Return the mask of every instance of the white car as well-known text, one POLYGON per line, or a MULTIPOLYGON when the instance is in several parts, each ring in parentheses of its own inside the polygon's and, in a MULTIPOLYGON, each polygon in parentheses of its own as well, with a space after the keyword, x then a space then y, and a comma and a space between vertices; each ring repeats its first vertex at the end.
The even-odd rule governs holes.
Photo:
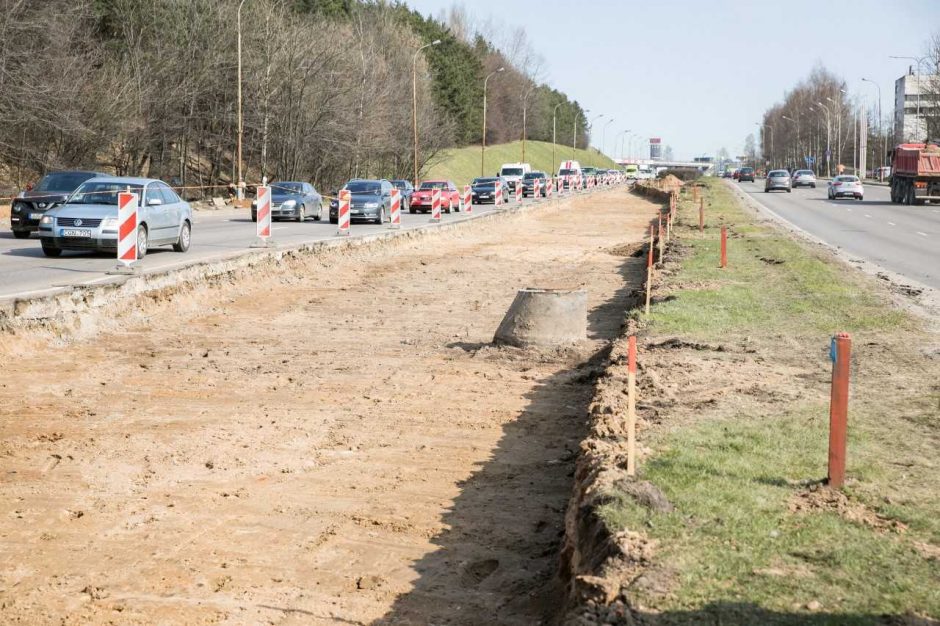
POLYGON ((828 185, 828 198, 832 200, 847 197, 851 197, 861 201, 864 196, 864 191, 862 183, 857 176, 850 175, 841 175, 833 178, 828 185))
POLYGON ((792 182, 792 187, 797 188, 801 186, 808 186, 812 188, 816 187, 817 180, 813 170, 798 170, 793 173, 792 182))

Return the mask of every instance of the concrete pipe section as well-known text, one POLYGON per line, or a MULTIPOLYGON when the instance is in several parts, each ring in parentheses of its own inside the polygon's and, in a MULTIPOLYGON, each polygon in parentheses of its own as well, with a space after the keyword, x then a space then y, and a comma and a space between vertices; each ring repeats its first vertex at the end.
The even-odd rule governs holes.
POLYGON ((519 291, 497 330, 494 339, 496 344, 506 344, 520 347, 531 346, 554 346, 575 344, 586 339, 587 327, 587 295, 585 290, 548 289, 527 288, 519 291))

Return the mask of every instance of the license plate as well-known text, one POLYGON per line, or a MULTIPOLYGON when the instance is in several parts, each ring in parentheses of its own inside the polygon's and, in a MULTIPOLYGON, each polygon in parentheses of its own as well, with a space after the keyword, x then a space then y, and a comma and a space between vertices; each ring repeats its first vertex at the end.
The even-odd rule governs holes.
POLYGON ((358 210, 353 210, 352 209, 351 214, 355 215, 359 215, 362 214, 362 211, 358 210))
POLYGON ((41 213, 30 213, 29 215, 29 219, 34 220, 39 220, 44 215, 41 213))
POLYGON ((480 194, 479 197, 482 198, 490 198, 490 194, 480 194))
POLYGON ((63 229, 61 232, 63 237, 90 238, 92 234, 91 230, 83 229, 63 229))

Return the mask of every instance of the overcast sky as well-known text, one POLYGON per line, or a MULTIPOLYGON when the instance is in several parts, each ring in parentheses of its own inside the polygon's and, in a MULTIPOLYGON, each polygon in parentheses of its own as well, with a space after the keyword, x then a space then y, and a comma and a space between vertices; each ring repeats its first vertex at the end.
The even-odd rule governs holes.
MULTIPOLYGON (((737 0, 595 0, 587 3, 564 0, 465 0, 459 3, 480 22, 494 17, 511 29, 524 25, 530 42, 547 62, 547 82, 577 100, 594 115, 602 113, 613 121, 607 128, 606 153, 614 152, 612 136, 628 128, 646 137, 660 136, 679 159, 714 154, 724 145, 732 155, 741 153, 746 134, 759 131, 754 122, 818 63, 847 80, 850 94, 867 97, 873 107, 878 93, 872 84, 859 81, 862 76, 880 83, 885 116, 893 109, 894 80, 906 72, 909 61, 889 59, 889 55, 923 56, 931 34, 940 33, 940 0, 793 0, 771 3, 737 0)), ((454 4, 453 0, 404 0, 422 13, 437 16, 454 4)), ((599 146, 601 134, 595 126, 594 143, 599 146)))

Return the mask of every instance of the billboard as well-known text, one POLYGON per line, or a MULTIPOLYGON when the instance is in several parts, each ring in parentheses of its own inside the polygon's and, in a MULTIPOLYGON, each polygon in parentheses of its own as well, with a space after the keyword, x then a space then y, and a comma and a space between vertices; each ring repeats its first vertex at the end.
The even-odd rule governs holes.
POLYGON ((662 149, 661 138, 656 137, 649 139, 649 154, 651 160, 662 160, 662 149))

